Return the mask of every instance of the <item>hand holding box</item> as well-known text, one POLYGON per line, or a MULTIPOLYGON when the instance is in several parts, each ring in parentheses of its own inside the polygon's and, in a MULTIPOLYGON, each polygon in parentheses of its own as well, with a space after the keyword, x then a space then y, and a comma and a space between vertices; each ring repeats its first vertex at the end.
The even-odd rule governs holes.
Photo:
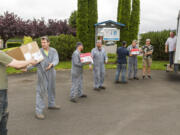
POLYGON ((130 53, 132 54, 130 55, 139 55, 140 54, 140 50, 136 48, 137 49, 132 49, 130 53))
POLYGON ((91 54, 92 53, 82 53, 81 55, 80 53, 80 57, 81 63, 88 64, 93 64, 93 60, 91 54))

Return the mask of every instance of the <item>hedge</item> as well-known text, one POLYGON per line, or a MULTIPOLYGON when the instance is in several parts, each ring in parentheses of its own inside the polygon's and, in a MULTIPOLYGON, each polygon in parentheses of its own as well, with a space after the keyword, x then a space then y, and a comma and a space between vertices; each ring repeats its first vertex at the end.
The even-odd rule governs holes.
MULTIPOLYGON (((62 34, 58 36, 49 36, 50 42, 50 46, 56 49, 57 50, 61 61, 64 61, 71 60, 71 58, 72 54, 75 49, 76 45, 76 42, 78 42, 78 39, 75 37, 71 35, 66 35, 62 34)), ((41 47, 40 38, 36 39, 36 42, 37 40, 39 46, 41 47)))
POLYGON ((16 42, 7 42, 7 48, 9 48, 18 47, 22 45, 22 43, 16 42))
POLYGON ((167 39, 169 36, 170 30, 162 30, 164 31, 150 32, 142 34, 141 33, 140 46, 146 45, 145 44, 145 42, 147 38, 151 39, 151 44, 152 44, 154 48, 153 59, 156 60, 168 60, 168 54, 165 53, 165 43, 167 39))
POLYGON ((33 41, 33 39, 29 36, 24 36, 23 40, 23 44, 27 44, 33 41))

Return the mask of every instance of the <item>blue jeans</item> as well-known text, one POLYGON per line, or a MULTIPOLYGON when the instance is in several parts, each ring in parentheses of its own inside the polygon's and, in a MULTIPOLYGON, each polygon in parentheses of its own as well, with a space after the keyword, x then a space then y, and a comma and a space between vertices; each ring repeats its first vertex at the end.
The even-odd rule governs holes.
POLYGON ((170 66, 171 68, 174 63, 174 54, 175 52, 174 51, 170 51, 169 54, 169 55, 170 66))
POLYGON ((122 82, 126 82, 126 72, 127 64, 119 64, 118 63, 117 68, 116 74, 115 81, 119 81, 119 78, 121 72, 121 77, 122 81, 121 79, 122 82))
POLYGON ((7 127, 8 115, 7 108, 8 104, 7 97, 7 90, 0 90, 0 135, 7 135, 7 127))

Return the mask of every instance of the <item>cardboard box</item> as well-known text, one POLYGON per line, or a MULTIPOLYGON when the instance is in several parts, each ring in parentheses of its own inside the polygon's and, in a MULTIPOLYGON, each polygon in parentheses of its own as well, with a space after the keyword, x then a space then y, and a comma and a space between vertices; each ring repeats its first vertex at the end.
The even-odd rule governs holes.
POLYGON ((38 46, 37 42, 32 42, 26 45, 24 45, 20 47, 14 49, 7 52, 7 54, 17 60, 29 60, 34 59, 38 61, 39 62, 41 62, 44 58, 38 46))
POLYGON ((80 54, 80 59, 82 63, 92 63, 93 65, 93 61, 91 53, 84 53, 80 54))
POLYGON ((132 49, 131 52, 132 55, 139 55, 140 54, 140 50, 138 49, 132 49))

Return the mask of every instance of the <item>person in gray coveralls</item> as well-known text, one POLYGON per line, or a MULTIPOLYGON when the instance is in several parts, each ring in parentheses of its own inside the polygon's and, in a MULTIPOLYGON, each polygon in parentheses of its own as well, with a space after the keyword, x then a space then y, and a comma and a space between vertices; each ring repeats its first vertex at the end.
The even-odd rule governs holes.
POLYGON ((30 70, 35 67, 37 68, 37 72, 38 78, 36 90, 36 118, 41 120, 45 119, 45 114, 44 116, 43 111, 45 107, 45 100, 46 94, 48 97, 48 109, 59 110, 60 108, 60 106, 56 105, 55 100, 55 94, 56 76, 56 72, 54 67, 59 63, 59 57, 57 52, 55 48, 50 47, 50 42, 48 38, 48 37, 45 36, 41 38, 41 43, 42 47, 40 50, 44 58, 45 59, 38 64, 32 67, 29 67, 28 70, 30 70))
POLYGON ((133 40, 131 45, 129 45, 127 49, 128 49, 130 56, 129 54, 128 61, 128 79, 130 80, 134 80, 132 79, 137 80, 139 80, 138 76, 137 78, 138 66, 138 62, 137 55, 135 55, 131 54, 131 50, 134 49, 139 49, 137 45, 137 41, 135 40, 133 40), (133 73, 133 77, 132 75, 133 73))
MULTIPOLYGON (((83 44, 81 42, 77 42, 76 50, 73 52, 72 57, 72 66, 71 71, 72 81, 72 85, 70 97, 70 101, 74 103, 77 103, 77 98, 87 98, 87 95, 83 94, 83 90, 82 86, 83 80, 83 65, 85 64, 81 63, 80 56, 81 52, 83 49, 83 44)), ((85 63, 88 64, 90 63, 85 63)))
MULTIPOLYGON (((108 59, 105 49, 102 46, 102 41, 100 40, 99 39, 96 43, 96 47, 92 49, 91 54, 93 59, 93 63, 94 67, 93 65, 94 79, 94 90, 99 91, 102 89, 102 90, 107 88, 103 86, 105 74, 105 62, 107 65, 108 59)), ((90 68, 92 68, 91 65, 90 68)))

